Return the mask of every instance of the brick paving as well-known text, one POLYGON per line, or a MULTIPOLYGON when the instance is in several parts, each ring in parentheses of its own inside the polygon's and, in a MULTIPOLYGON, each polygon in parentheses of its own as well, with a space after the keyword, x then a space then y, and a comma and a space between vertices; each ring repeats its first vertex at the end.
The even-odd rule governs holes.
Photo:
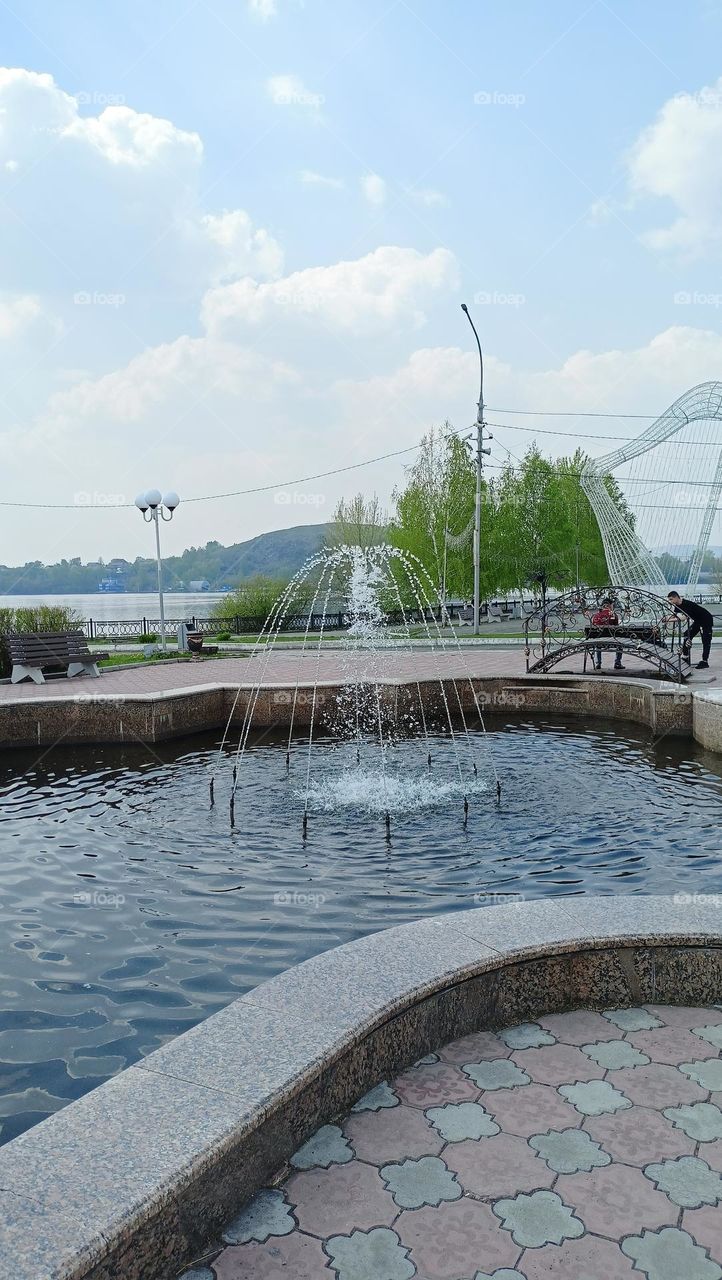
POLYGON ((292 1157, 290 1172, 278 1186, 264 1189, 227 1224, 219 1253, 183 1273, 183 1280, 519 1280, 722 1280, 722 1007, 689 1009, 647 1005, 641 1009, 556 1015, 500 1032, 465 1036, 370 1091, 342 1121, 324 1126, 292 1157))
MULTIPOLYGON (((21 685, 0 684, 0 704, 19 700, 106 695, 148 695, 220 684, 232 686, 263 684, 311 684, 315 681, 346 682, 350 677, 352 656, 335 649, 318 655, 278 650, 271 654, 248 657, 233 657, 108 670, 97 680, 87 677, 51 679, 39 686, 25 680, 21 685)), ((401 653, 386 649, 376 662, 365 657, 356 660, 368 678, 411 680, 435 678, 442 674, 448 677, 466 677, 518 676, 526 673, 523 649, 517 646, 512 648, 448 649, 442 653, 423 650, 401 653)), ((702 672, 692 671, 688 684, 694 687, 702 687, 722 677, 722 649, 713 650, 710 669, 702 672)), ((621 677, 613 672, 609 660, 600 678, 611 680, 632 677, 653 678, 653 673, 629 657, 621 677)), ((551 671, 552 676, 582 673, 582 657, 576 655, 551 671)))

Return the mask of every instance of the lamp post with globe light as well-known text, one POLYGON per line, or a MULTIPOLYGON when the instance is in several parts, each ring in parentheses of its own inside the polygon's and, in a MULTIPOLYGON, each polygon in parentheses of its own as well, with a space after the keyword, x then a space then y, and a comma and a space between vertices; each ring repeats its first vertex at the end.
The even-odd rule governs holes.
POLYGON ((135 500, 135 504, 141 512, 143 518, 146 523, 154 522, 155 526, 158 588, 160 612, 161 646, 163 652, 166 653, 166 644, 161 553, 159 527, 160 519, 168 523, 171 519, 180 502, 180 498, 174 491, 170 491, 163 495, 156 489, 152 489, 138 495, 135 500))

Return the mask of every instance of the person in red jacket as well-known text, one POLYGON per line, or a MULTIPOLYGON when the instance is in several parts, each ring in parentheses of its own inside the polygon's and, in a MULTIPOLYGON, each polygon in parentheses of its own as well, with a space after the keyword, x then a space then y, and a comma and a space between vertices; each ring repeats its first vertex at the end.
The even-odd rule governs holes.
MULTIPOLYGON (((619 623, 619 618, 615 611, 613 599, 608 597, 601 602, 601 606, 594 614, 591 619, 592 627, 616 627, 619 623)), ((622 647, 617 647, 614 665, 614 670, 623 670, 622 661, 622 647)), ((600 671, 602 667, 602 647, 597 645, 595 668, 600 671)))

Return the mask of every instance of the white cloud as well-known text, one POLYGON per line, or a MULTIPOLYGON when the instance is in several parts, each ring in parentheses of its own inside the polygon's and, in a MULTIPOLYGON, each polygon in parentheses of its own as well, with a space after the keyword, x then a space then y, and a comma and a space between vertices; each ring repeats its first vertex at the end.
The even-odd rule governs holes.
POLYGON ((305 85, 301 78, 295 75, 284 74, 271 76, 267 81, 267 91, 274 104, 280 106, 292 106, 308 108, 317 111, 323 104, 325 100, 325 95, 310 91, 305 85))
POLYGON ((248 0, 248 9, 251 14, 263 21, 269 20, 277 15, 277 6, 275 0, 248 0))
POLYGON ((387 184, 380 176, 374 173, 370 173, 363 176, 361 180, 362 191, 366 199, 370 204, 379 206, 385 203, 387 196, 387 184))
POLYGON ((215 336, 228 334, 286 316, 296 323, 300 319, 349 332, 359 333, 392 328, 401 322, 416 328, 425 322, 427 304, 440 293, 448 293, 457 283, 456 259, 447 249, 438 248, 426 255, 408 247, 384 246, 359 259, 339 262, 330 266, 309 268, 270 283, 261 283, 249 278, 208 291, 203 301, 202 316, 208 332, 215 336))
POLYGON ((635 198, 654 197, 671 201, 679 214, 670 225, 649 232, 646 238, 651 247, 665 251, 678 251, 693 256, 722 248, 722 76, 715 84, 694 94, 679 94, 665 103, 654 122, 641 133, 627 159, 631 193, 635 198))
POLYGON ((303 169, 300 174, 300 180, 303 184, 330 188, 340 190, 344 188, 345 184, 342 179, 324 175, 311 170, 303 169))
POLYGON ((218 215, 208 214, 201 219, 210 240, 221 249, 222 275, 235 277, 253 272, 262 276, 273 277, 280 275, 283 268, 283 250, 276 240, 264 229, 254 229, 249 215, 244 210, 232 210, 218 215))
POLYGON ((4 296, 0 295, 0 339, 14 338, 27 329, 43 314, 41 302, 38 297, 32 295, 4 296))

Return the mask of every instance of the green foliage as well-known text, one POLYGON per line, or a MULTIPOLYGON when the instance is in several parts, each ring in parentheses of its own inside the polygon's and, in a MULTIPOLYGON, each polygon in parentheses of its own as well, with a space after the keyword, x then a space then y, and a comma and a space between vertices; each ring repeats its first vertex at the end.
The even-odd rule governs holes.
POLYGON ((137 638, 139 643, 148 644, 152 644, 158 642, 158 633, 152 632, 144 632, 139 634, 137 638))
POLYGON ((336 509, 333 522, 326 527, 325 545, 329 547, 348 546, 371 547, 386 541, 388 518, 382 509, 376 493, 368 500, 360 493, 350 500, 341 500, 336 509))
MULTIPOLYGON (((228 594, 215 605, 211 616, 219 621, 230 620, 237 616, 249 617, 266 622, 273 611, 277 601, 288 585, 287 579, 256 575, 233 592, 228 594)), ((294 609, 299 608, 298 596, 294 594, 291 604, 294 609)))
POLYGON ((217 641, 222 642, 228 642, 231 638, 231 631, 223 630, 218 632, 216 637, 217 641))

